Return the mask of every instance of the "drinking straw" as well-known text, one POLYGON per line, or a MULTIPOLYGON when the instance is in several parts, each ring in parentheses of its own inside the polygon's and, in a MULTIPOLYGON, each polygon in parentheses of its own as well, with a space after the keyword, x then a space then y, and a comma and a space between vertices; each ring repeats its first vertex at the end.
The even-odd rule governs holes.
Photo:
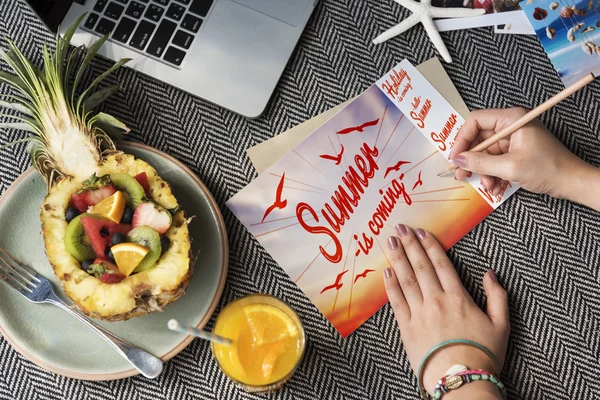
POLYGON ((173 331, 183 333, 216 343, 228 346, 232 345, 232 340, 215 334, 211 332, 197 329, 191 326, 185 325, 174 319, 168 320, 168 328, 173 331))

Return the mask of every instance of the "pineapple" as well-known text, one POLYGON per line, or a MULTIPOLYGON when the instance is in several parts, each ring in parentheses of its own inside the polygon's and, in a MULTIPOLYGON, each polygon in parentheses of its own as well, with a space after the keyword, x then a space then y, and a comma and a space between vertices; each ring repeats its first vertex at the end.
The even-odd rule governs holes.
POLYGON ((47 182, 48 193, 42 206, 40 218, 47 256, 66 294, 81 311, 93 317, 109 321, 118 321, 144 315, 160 309, 183 295, 193 273, 187 221, 168 185, 149 164, 130 155, 117 151, 112 138, 128 132, 128 128, 112 116, 102 113, 93 114, 92 110, 119 88, 112 86, 96 90, 99 83, 128 60, 124 59, 118 62, 78 94, 77 89, 86 67, 107 38, 103 37, 88 48, 69 51, 70 40, 84 15, 62 37, 58 36, 56 50, 52 53, 44 44, 43 51, 44 69, 40 70, 28 61, 12 41, 8 41, 8 51, 0 50, 0 55, 15 75, 0 71, 0 80, 15 89, 18 95, 0 95, 0 105, 16 111, 16 115, 3 115, 9 118, 15 118, 13 122, 0 123, 0 127, 16 128, 28 131, 30 136, 7 145, 27 141, 32 163, 47 182), (82 269, 82 265, 65 249, 65 235, 68 224, 65 215, 73 194, 82 189, 84 180, 94 174, 99 177, 106 174, 125 173, 134 176, 143 172, 147 174, 150 196, 159 205, 174 212, 171 225, 165 234, 172 244, 161 256, 153 267, 127 277, 118 283, 107 284, 82 269), (75 71, 76 58, 84 50, 85 55, 79 68, 75 71), (74 73, 73 85, 68 83, 74 73))

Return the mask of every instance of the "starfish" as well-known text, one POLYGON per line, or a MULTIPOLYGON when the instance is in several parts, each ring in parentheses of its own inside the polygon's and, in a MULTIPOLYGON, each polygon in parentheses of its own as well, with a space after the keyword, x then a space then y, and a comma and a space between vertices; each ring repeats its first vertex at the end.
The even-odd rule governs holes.
POLYGON ((414 26, 418 23, 422 23, 430 39, 440 54, 446 62, 451 63, 452 59, 435 26, 433 20, 435 18, 458 18, 479 16, 485 13, 485 9, 451 8, 436 7, 431 5, 431 0, 423 0, 419 2, 412 0, 393 0, 413 12, 412 15, 395 26, 386 31, 373 40, 373 44, 379 44, 406 31, 414 26))

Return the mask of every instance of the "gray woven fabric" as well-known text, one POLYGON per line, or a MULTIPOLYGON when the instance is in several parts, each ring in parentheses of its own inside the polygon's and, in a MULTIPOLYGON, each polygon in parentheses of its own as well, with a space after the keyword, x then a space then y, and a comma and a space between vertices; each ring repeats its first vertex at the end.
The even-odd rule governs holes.
MULTIPOLYGON (((246 119, 125 68, 111 78, 124 88, 102 107, 132 128, 132 140, 141 141, 167 152, 187 164, 207 184, 220 205, 228 228, 231 260, 226 287, 219 307, 242 295, 254 292, 267 292, 286 299, 304 319, 309 340, 305 361, 283 391, 261 397, 241 392, 219 372, 206 342, 197 340, 165 366, 165 373, 154 382, 140 377, 111 382, 82 382, 50 374, 21 357, 0 336, 0 399, 232 399, 236 398, 319 399, 360 399, 417 398, 416 385, 401 344, 399 333, 389 305, 383 308, 345 341, 224 206, 225 201, 256 177, 245 150, 363 91, 392 66, 405 57, 417 65, 436 54, 421 26, 380 46, 370 44, 375 36, 409 14, 391 0, 321 0, 264 115, 255 121, 246 119)), ((598 214, 582 206, 520 191, 463 239, 449 252, 467 288, 481 306, 485 301, 480 281, 486 268, 493 267, 510 294, 512 332, 503 376, 511 399, 586 399, 597 398, 600 297, 598 258, 600 223, 598 214)), ((563 87, 535 37, 496 35, 489 28, 442 34, 455 62, 445 67, 471 109, 536 105, 563 87)), ((600 87, 596 82, 545 114, 542 120, 572 151, 597 166, 600 162, 598 103, 600 87)), ((0 0, 0 35, 13 38, 28 56, 39 62, 41 43, 53 40, 21 0, 0 0)), ((22 146, 0 152, 0 188, 3 192, 29 164, 22 146)), ((109 63, 99 59, 85 79, 106 69, 109 63)), ((20 137, 17 131, 0 133, 2 144, 20 137)))

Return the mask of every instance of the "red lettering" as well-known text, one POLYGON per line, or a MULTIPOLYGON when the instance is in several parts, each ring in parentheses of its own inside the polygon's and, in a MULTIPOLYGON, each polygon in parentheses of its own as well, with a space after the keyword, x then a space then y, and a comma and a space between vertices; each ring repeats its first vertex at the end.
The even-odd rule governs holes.
MULTIPOLYGON (((457 122, 457 118, 458 118, 456 114, 451 114, 449 118, 446 122, 444 126, 439 134, 435 132, 431 132, 431 137, 435 143, 439 143, 438 146, 441 151, 445 151, 447 147, 445 142, 449 137, 456 126, 457 122)), ((454 143, 453 142, 449 145, 452 147, 454 143)))
POLYGON ((331 199, 331 203, 325 203, 321 210, 323 217, 330 226, 310 226, 303 219, 303 212, 308 210, 317 223, 319 220, 316 213, 312 207, 306 203, 299 203, 296 208, 296 216, 301 226, 308 232, 312 234, 325 234, 331 237, 335 244, 336 250, 334 254, 327 253, 324 248, 320 247, 319 249, 326 259, 333 263, 338 263, 344 254, 339 240, 336 235, 350 218, 358 204, 364 191, 369 185, 369 181, 374 177, 375 173, 379 168, 375 160, 379 154, 379 150, 375 147, 371 148, 367 143, 363 143, 361 150, 361 154, 357 154, 354 158, 356 169, 350 165, 342 180, 346 188, 339 184, 331 199))
POLYGON ((301 226, 308 232, 312 234, 324 234, 330 237, 335 246, 335 252, 332 254, 328 253, 323 246, 319 246, 319 250, 328 261, 332 263, 338 263, 342 260, 343 252, 342 245, 334 232, 324 226, 310 226, 304 221, 303 216, 304 211, 308 211, 317 223, 319 222, 318 216, 314 210, 309 204, 303 202, 299 202, 296 208, 296 216, 301 226))
POLYGON ((445 151, 447 148, 446 144, 445 144, 444 140, 438 138, 438 137, 437 133, 433 132, 431 132, 431 138, 432 138, 434 142, 438 143, 438 147, 441 151, 445 151))
POLYGON ((391 82, 387 79, 382 85, 382 89, 388 93, 392 97, 398 96, 398 89, 402 83, 403 80, 408 77, 406 71, 402 69, 398 72, 393 68, 389 76, 391 82))
POLYGON ((484 191, 480 188, 478 188, 479 191, 483 196, 489 200, 489 202, 493 203, 495 202, 490 192, 486 191, 484 191))

